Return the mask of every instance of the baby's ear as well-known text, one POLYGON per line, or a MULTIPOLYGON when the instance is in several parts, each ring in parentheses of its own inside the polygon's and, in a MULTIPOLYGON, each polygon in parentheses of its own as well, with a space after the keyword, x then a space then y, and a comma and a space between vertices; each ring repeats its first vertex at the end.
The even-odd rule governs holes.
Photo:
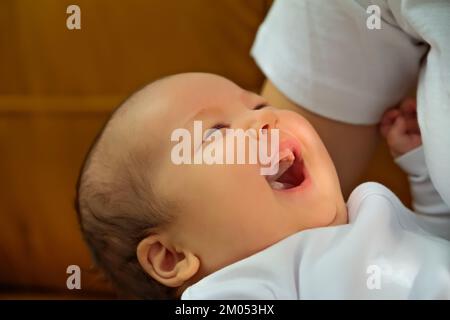
POLYGON ((200 263, 199 259, 191 252, 187 250, 177 250, 169 243, 165 237, 159 234, 151 234, 144 239, 138 244, 136 253, 139 263, 146 273, 162 284, 169 287, 178 287, 182 285, 196 274, 199 269, 200 263))

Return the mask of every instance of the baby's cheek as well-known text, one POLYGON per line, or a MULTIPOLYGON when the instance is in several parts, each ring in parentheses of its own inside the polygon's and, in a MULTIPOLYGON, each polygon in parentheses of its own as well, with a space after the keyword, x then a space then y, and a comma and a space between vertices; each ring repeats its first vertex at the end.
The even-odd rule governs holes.
POLYGON ((332 196, 322 193, 318 197, 313 205, 308 208, 310 214, 304 218, 309 220, 304 222, 307 223, 309 228, 316 228, 326 226, 333 222, 336 215, 336 208, 335 201, 332 196))

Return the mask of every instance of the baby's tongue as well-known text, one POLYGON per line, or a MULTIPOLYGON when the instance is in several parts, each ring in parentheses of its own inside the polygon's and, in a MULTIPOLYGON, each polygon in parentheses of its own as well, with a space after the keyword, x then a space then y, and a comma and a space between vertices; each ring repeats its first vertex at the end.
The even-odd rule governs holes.
POLYGON ((286 183, 282 183, 277 181, 274 181, 269 183, 272 189, 277 190, 281 190, 288 189, 293 187, 293 185, 286 183))

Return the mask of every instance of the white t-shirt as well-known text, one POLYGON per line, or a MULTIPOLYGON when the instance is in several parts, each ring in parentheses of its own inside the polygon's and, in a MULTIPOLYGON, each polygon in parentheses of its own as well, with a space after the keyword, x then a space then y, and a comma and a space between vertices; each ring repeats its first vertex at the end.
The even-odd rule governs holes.
POLYGON ((257 63, 267 77, 291 100, 311 111, 332 119, 354 124, 376 124, 385 110, 399 102, 418 80, 417 102, 418 106, 418 119, 425 150, 426 161, 435 187, 446 203, 450 206, 450 1, 446 0, 286 0, 276 0, 259 30, 251 52, 257 63), (370 14, 365 11, 370 4, 377 4, 381 10, 381 29, 368 30, 366 22, 370 14))
POLYGON ((414 197, 414 207, 421 212, 414 212, 406 208, 392 192, 380 184, 371 182, 362 184, 353 191, 347 203, 350 224, 306 230, 290 236, 264 250, 212 273, 184 291, 181 299, 450 299, 450 210, 434 190, 426 172, 422 148, 419 148, 397 159, 397 163, 410 173, 411 186, 414 197), (446 238, 437 237, 432 234, 437 234, 446 238))

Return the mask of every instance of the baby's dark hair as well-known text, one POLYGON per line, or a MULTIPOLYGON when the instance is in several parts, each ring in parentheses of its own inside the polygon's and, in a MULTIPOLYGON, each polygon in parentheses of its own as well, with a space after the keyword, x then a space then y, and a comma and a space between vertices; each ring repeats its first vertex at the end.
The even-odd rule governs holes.
POLYGON ((92 145, 82 166, 77 184, 77 190, 75 204, 81 229, 85 240, 89 247, 96 265, 103 270, 108 278, 123 296, 132 298, 151 299, 171 299, 176 298, 176 289, 164 286, 149 276, 139 264, 136 253, 137 245, 154 229, 168 224, 171 220, 170 209, 171 205, 156 196, 149 175, 151 171, 151 152, 145 148, 141 150, 136 143, 129 142, 117 129, 121 121, 133 104, 133 96, 120 106, 110 117, 92 145), (117 150, 116 143, 125 149, 117 150))

